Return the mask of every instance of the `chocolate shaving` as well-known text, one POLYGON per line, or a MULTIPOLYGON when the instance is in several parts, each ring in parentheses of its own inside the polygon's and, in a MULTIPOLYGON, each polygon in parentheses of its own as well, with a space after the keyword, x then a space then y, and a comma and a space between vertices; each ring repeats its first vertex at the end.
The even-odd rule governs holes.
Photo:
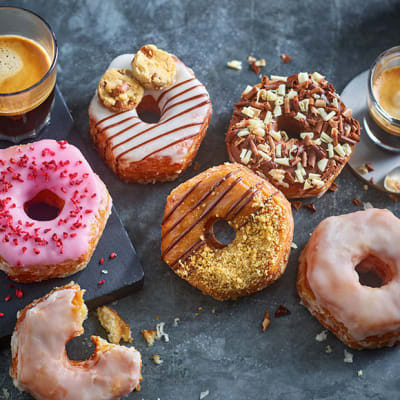
POLYGON ((352 145, 356 144, 357 142, 354 140, 347 137, 343 135, 340 136, 340 137, 342 141, 346 142, 352 145))
POLYGON ((389 194, 389 198, 394 202, 397 203, 398 201, 398 197, 394 194, 389 194))
POLYGON ((290 310, 284 306, 283 305, 279 305, 279 306, 276 310, 274 314, 275 318, 278 318, 287 315, 291 314, 290 310))
POLYGON ((373 168, 371 163, 365 163, 365 167, 367 168, 368 172, 370 172, 374 171, 374 168, 373 168))
POLYGON ((197 161, 195 161, 193 165, 193 170, 197 172, 198 171, 199 171, 201 167, 199 162, 197 161))
POLYGON ((308 163, 312 169, 315 167, 316 159, 316 153, 313 151, 311 151, 308 158, 308 163))
POLYGON ((261 73, 260 72, 260 67, 258 66, 257 65, 255 61, 254 60, 251 64, 251 69, 257 74, 261 73))
POLYGON ((338 190, 338 185, 334 182, 333 181, 330 187, 329 186, 329 191, 330 191, 334 192, 338 190))
POLYGON ((281 55, 281 59, 284 64, 285 64, 291 61, 292 59, 293 58, 288 55, 284 53, 282 54, 281 55))
POLYGON ((374 183, 374 179, 372 176, 369 180, 369 182, 372 186, 374 183))
POLYGON ((317 212, 317 210, 313 202, 312 203, 306 204, 303 206, 309 209, 314 212, 317 212))
POLYGON ((293 208, 297 211, 301 208, 303 204, 302 201, 298 200, 292 200, 294 201, 290 201, 292 206, 293 206, 293 208))
POLYGON ((362 202, 358 199, 355 197, 353 199, 353 203, 357 206, 362 206, 362 202))

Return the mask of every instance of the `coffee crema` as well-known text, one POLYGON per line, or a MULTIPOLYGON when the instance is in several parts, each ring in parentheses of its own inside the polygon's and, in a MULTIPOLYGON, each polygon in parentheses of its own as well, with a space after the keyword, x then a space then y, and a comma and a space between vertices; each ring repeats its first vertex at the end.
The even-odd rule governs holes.
POLYGON ((400 65, 392 68, 385 70, 378 76, 373 84, 373 91, 376 98, 380 106, 393 118, 400 119, 400 65))
POLYGON ((27 89, 41 80, 47 73, 51 65, 51 61, 47 53, 41 45, 32 40, 21 36, 11 35, 0 36, 0 94, 13 93, 27 89))

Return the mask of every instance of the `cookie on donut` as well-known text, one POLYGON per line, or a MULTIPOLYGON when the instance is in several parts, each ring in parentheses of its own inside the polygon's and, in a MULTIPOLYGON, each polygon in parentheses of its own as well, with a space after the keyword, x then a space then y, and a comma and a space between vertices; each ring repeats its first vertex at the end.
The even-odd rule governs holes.
POLYGON ((367 210, 339 216, 330 217, 322 221, 313 232, 299 260, 297 288, 302 301, 314 317, 349 347, 361 349, 392 346, 400 341, 400 220, 388 210, 369 209, 367 210), (368 272, 378 276, 381 284, 368 285, 360 281, 359 273, 368 272))
POLYGON ((293 219, 290 204, 279 190, 240 164, 225 164, 207 170, 180 185, 168 195, 162 226, 162 237, 161 244, 162 258, 175 273, 203 292, 219 300, 233 299, 257 292, 278 279, 285 270, 291 247, 293 232, 293 219), (236 235, 234 240, 226 246, 219 242, 213 232, 214 222, 224 219, 234 230, 236 235))
POLYGON ((133 74, 138 81, 146 88, 152 90, 159 90, 167 88, 173 84, 176 73, 176 65, 171 55, 165 51, 157 48, 155 45, 150 44, 141 47, 134 57, 131 63, 133 74))
POLYGON ((300 198, 320 196, 329 188, 349 159, 360 136, 360 126, 358 121, 353 118, 351 110, 344 105, 331 83, 315 71, 313 74, 301 73, 287 77, 273 76, 264 76, 259 84, 252 87, 248 86, 242 94, 240 101, 236 104, 226 137, 226 143, 230 161, 244 164, 258 174, 268 180, 277 187, 289 198, 300 198))

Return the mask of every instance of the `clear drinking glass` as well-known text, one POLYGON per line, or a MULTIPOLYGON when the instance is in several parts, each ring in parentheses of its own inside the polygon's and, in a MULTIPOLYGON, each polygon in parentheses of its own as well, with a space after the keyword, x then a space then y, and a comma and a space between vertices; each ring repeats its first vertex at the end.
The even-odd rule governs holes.
POLYGON ((392 135, 400 136, 400 120, 388 114, 380 105, 376 93, 374 93, 374 88, 376 80, 380 77, 383 72, 391 68, 400 66, 400 46, 396 46, 385 51, 379 55, 371 67, 369 72, 368 91, 368 107, 370 115, 381 128, 392 135))
POLYGON ((12 7, 0 7, 0 36, 21 36, 29 39, 40 45, 47 53, 51 62, 50 66, 46 74, 37 82, 30 87, 23 90, 12 93, 0 93, 0 140, 7 140, 14 143, 18 143, 25 139, 36 137, 40 131, 50 122, 50 113, 54 98, 54 94, 56 79, 56 66, 58 54, 58 49, 55 36, 49 25, 39 16, 31 11, 20 8, 12 7))

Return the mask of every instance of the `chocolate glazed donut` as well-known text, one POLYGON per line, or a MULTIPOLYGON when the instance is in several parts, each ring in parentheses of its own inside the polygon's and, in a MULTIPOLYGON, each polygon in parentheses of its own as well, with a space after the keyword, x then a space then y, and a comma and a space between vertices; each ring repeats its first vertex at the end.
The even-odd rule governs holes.
POLYGON ((290 251, 293 232, 293 219, 290 204, 279 190, 240 164, 225 164, 210 169, 185 182, 172 191, 168 197, 162 224, 162 258, 176 274, 207 294, 219 300, 233 299, 259 291, 279 278, 285 270, 290 251), (213 229, 215 223, 221 219, 226 221, 235 231, 235 238, 229 245, 224 245, 215 237, 213 229))
POLYGON ((247 86, 239 102, 235 104, 235 108, 226 137, 226 143, 230 161, 244 164, 262 177, 270 181, 284 193, 288 198, 320 196, 329 188, 350 157, 355 145, 359 141, 360 129, 359 122, 353 118, 351 110, 345 106, 332 85, 325 80, 323 76, 316 72, 312 74, 301 73, 288 77, 264 76, 261 82, 253 87, 247 86))

